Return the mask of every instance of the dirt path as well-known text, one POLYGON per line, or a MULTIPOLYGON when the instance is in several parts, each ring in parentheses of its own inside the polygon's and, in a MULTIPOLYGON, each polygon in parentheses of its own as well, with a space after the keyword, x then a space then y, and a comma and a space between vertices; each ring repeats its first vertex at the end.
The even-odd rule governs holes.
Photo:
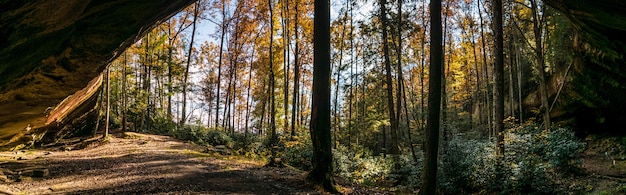
POLYGON ((81 141, 71 146, 57 146, 44 150, 5 152, 0 152, 0 173, 4 172, 0 179, 0 193, 15 194, 321 194, 304 182, 304 172, 290 169, 266 168, 258 161, 237 157, 202 153, 205 148, 194 144, 186 143, 164 136, 127 133, 123 139, 121 135, 110 138, 108 143, 81 141), (84 149, 74 150, 70 147, 84 147, 84 149))

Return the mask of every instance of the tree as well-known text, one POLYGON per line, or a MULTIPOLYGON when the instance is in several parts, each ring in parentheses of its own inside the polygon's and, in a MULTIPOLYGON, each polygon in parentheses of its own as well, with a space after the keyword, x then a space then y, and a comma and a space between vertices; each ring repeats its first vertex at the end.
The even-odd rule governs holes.
POLYGON ((499 155, 504 155, 504 78, 504 59, 503 38, 502 5, 502 0, 493 0, 493 24, 495 40, 494 49, 495 54, 494 62, 495 60, 493 77, 494 83, 493 95, 494 101, 494 119, 493 123, 497 139, 497 151, 499 155))
POLYGON ((298 100, 300 87, 299 83, 300 75, 299 50, 299 29, 298 27, 299 23, 298 19, 299 17, 299 13, 298 6, 300 5, 298 0, 294 0, 295 4, 294 29, 295 44, 294 59, 294 88, 292 104, 291 129, 291 135, 292 139, 296 134, 295 130, 296 126, 296 114, 298 111, 298 100))
POLYGON ((226 2, 227 1, 223 0, 221 2, 221 11, 222 19, 221 28, 219 53, 218 62, 218 73, 216 98, 216 102, 215 106, 216 106, 215 123, 215 127, 217 130, 219 123, 219 116, 220 98, 221 80, 222 64, 223 62, 222 57, 223 59, 224 41, 226 32, 228 24, 226 13, 226 2))
POLYGON ((275 98, 276 100, 275 93, 275 75, 273 61, 274 61, 273 48, 273 34, 274 28, 273 15, 272 0, 268 0, 268 4, 270 17, 269 16, 270 24, 269 49, 269 86, 270 110, 270 147, 271 155, 269 165, 272 166, 276 165, 276 155, 275 146, 277 145, 278 139, 276 131, 276 109, 275 98))
POLYGON ((384 68, 386 73, 385 81, 387 88, 387 101, 389 117, 391 125, 390 132, 392 136, 391 149, 390 151, 395 157, 398 153, 397 142, 398 138, 397 133, 398 126, 398 122, 396 118, 396 113, 394 108, 393 89, 392 77, 390 55, 388 43, 388 36, 387 29, 388 25, 386 9, 386 0, 380 0, 380 16, 382 24, 382 34, 383 54, 385 66, 384 68))
POLYGON ((186 120, 187 112, 186 114, 187 100, 187 91, 189 72, 191 61, 191 57, 193 53, 193 45, 195 36, 197 19, 199 15, 199 11, 198 8, 200 5, 197 1, 194 6, 194 10, 193 17, 194 17, 192 27, 191 38, 188 53, 185 71, 183 83, 183 102, 181 116, 180 125, 182 125, 186 122, 187 118, 186 120))
POLYGON ((441 12, 441 0, 430 0, 430 14, 431 18, 430 33, 430 66, 429 70, 430 74, 429 81, 428 104, 428 115, 426 131, 426 140, 424 156, 423 181, 420 193, 430 195, 436 193, 437 179, 437 162, 439 141, 439 137, 441 93, 441 80, 442 76, 441 67, 443 58, 442 53, 442 35, 441 12))
POLYGON ((109 129, 110 107, 110 84, 110 67, 109 65, 106 69, 106 106, 105 127, 105 131, 103 135, 103 138, 108 136, 109 129))
POLYGON ((314 3, 314 56, 313 79, 310 131, 313 148, 312 170, 307 175, 308 180, 317 185, 321 186, 327 191, 334 193, 338 192, 333 178, 331 142, 331 137, 330 130, 331 126, 330 119, 330 11, 329 2, 325 0, 316 0, 314 3))
POLYGON ((531 6, 533 29, 535 44, 534 50, 536 55, 536 63, 538 75, 539 89, 540 93, 541 105, 540 111, 543 111, 543 117, 544 121, 543 124, 545 130, 550 130, 551 123, 550 119, 549 100, 548 101, 549 96, 547 88, 547 82, 545 70, 545 61, 543 41, 544 37, 545 37, 543 31, 545 24, 545 5, 540 6, 537 0, 530 0, 531 6))

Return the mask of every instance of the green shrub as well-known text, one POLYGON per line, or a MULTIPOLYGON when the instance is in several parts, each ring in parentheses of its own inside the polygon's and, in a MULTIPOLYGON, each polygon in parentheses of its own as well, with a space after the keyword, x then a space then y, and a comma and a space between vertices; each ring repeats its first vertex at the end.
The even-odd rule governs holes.
POLYGON ((585 146, 582 142, 575 137, 573 132, 563 128, 555 128, 551 131, 545 131, 533 125, 526 125, 510 129, 505 135, 505 158, 503 164, 498 163, 495 151, 496 147, 493 140, 465 140, 460 137, 453 137, 445 147, 440 169, 441 178, 439 184, 446 193, 459 194, 486 192, 495 192, 519 194, 550 194, 559 193, 560 189, 555 179, 562 177, 573 171, 577 171, 581 165, 580 156, 585 146), (497 175, 504 176, 500 180, 496 180, 497 175))
POLYGON ((372 185, 385 185, 391 172, 393 163, 391 158, 386 159, 381 156, 373 156, 371 151, 362 147, 356 146, 351 149, 345 146, 339 146, 333 150, 333 155, 335 163, 334 165, 335 173, 342 177, 359 184, 372 185))
POLYGON ((290 141, 286 141, 284 145, 285 147, 284 158, 287 164, 296 168, 307 171, 312 168, 311 160, 312 162, 313 152, 311 140, 307 136, 306 138, 302 137, 294 137, 294 139, 290 141))
POLYGON ((474 193, 487 188, 494 181, 495 175, 495 167, 497 159, 495 153, 495 143, 484 140, 464 140, 455 135, 450 141, 445 149, 441 160, 442 164, 439 173, 442 176, 440 182, 441 188, 445 191, 454 194, 463 194, 474 193))

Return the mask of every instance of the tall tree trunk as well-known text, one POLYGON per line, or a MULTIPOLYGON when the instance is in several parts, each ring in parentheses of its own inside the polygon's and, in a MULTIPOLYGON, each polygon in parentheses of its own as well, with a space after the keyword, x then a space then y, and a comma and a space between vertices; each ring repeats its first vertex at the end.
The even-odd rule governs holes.
MULTIPOLYGON (((481 85, 480 69, 478 65, 478 56, 476 50, 476 42, 474 38, 474 28, 470 29, 471 44, 474 61, 474 66, 476 81, 476 87, 477 85, 476 91, 476 95, 478 100, 476 106, 477 104, 477 110, 479 111, 478 118, 478 123, 476 126, 480 128, 483 127, 484 123, 483 114, 484 107, 483 102, 484 104, 481 85)), ((471 113, 475 112, 474 111, 473 106, 471 109, 471 113)))
POLYGON ((514 104, 515 100, 514 93, 514 71, 515 67, 514 62, 514 55, 515 55, 513 51, 515 47, 514 45, 512 36, 509 36, 509 46, 508 50, 509 58, 509 66, 508 64, 509 70, 509 83, 508 81, 509 87, 509 105, 510 109, 509 109, 511 117, 515 118, 515 109, 516 109, 514 104))
POLYGON ((430 68, 428 105, 428 118, 426 134, 426 144, 424 156, 423 180, 422 187, 420 192, 427 195, 436 194, 437 178, 437 159, 438 155, 440 118, 441 92, 441 82, 442 74, 441 70, 442 60, 442 35, 441 12, 441 0, 431 0, 430 3, 431 29, 430 44, 430 68))
MULTIPOLYGON (((420 128, 423 130, 427 129, 426 128, 426 118, 424 112, 425 114, 425 92, 424 88, 425 88, 424 82, 425 72, 425 59, 426 53, 425 55, 426 47, 425 49, 426 43, 426 31, 424 28, 422 36, 422 39, 420 43, 421 47, 421 53, 422 53, 421 57, 420 88, 420 117, 419 121, 421 121, 420 123, 422 124, 420 128)), ((423 6, 422 13, 422 17, 423 27, 425 28, 427 27, 426 18, 426 1, 424 0, 422 6, 423 6)))
POLYGON ((223 59, 222 61, 223 55, 223 50, 225 35, 227 29, 227 25, 226 10, 225 11, 226 4, 225 0, 222 0, 222 21, 221 30, 220 45, 218 61, 218 72, 217 85, 216 100, 215 107, 216 105, 215 120, 215 129, 218 129, 219 123, 219 114, 220 100, 221 78, 221 74, 223 59))
POLYGON ((344 16, 344 20, 340 38, 340 46, 339 51, 340 51, 338 64, 336 67, 337 72, 336 73, 336 81, 334 99, 334 132, 333 130, 334 138, 333 142, 334 144, 334 148, 338 148, 337 147, 339 140, 337 137, 337 133, 341 131, 341 125, 339 121, 340 117, 340 112, 339 114, 338 107, 339 103, 338 100, 340 88, 341 70, 343 67, 343 63, 342 65, 343 59, 344 42, 345 34, 345 13, 344 16))
POLYGON ((106 69, 106 105, 105 124, 105 131, 103 135, 103 139, 104 138, 108 136, 109 128, 110 109, 110 67, 109 65, 106 69))
POLYGON ((502 158, 504 154, 504 83, 504 59, 503 36, 502 9, 502 0, 492 0, 493 12, 493 25, 495 40, 494 49, 495 55, 494 53, 495 60, 493 77, 494 83, 493 93, 495 114, 493 123, 494 127, 497 137, 497 152, 502 158))
POLYGON ((282 8, 283 28, 283 56, 284 84, 284 113, 284 124, 283 131, 286 132, 289 126, 288 113, 288 106, 289 84, 289 66, 290 56, 289 52, 290 38, 288 24, 289 26, 288 11, 288 0, 283 0, 282 8))
MULTIPOLYGON (((402 98, 403 90, 402 83, 404 79, 403 75, 402 64, 402 6, 402 0, 397 0, 397 12, 398 18, 396 21, 397 29, 396 36, 397 44, 396 53, 397 67, 396 65, 397 76, 396 83, 397 81, 396 94, 396 106, 397 110, 396 115, 397 124, 396 134, 399 130, 399 124, 401 120, 402 106, 402 98)), ((397 146, 398 140, 398 136, 396 135, 394 139, 397 146)))
POLYGON ((298 9, 299 1, 295 0, 294 7, 295 7, 294 26, 295 45, 294 60, 294 88, 292 104, 291 123, 291 134, 292 140, 296 134, 295 130, 296 126, 296 115, 298 111, 298 105, 300 77, 299 51, 299 33, 298 29, 299 23, 298 24, 299 11, 298 9))
POLYGON ((122 90, 121 94, 122 98, 122 131, 125 132, 126 132, 127 128, 127 120, 126 116, 127 112, 127 104, 126 91, 127 80, 126 82, 127 77, 126 76, 127 72, 126 68, 127 64, 127 52, 124 52, 123 56, 124 56, 123 70, 122 79, 122 90))
POLYGON ((269 165, 273 167, 276 163, 276 154, 275 147, 277 144, 277 139, 275 119, 276 119, 275 96, 275 76, 273 62, 274 61, 273 54, 273 34, 274 28, 273 17, 272 0, 268 0, 268 3, 270 15, 270 21, 269 54, 269 82, 270 114, 270 129, 271 135, 270 139, 271 155, 269 165))
MULTIPOLYGON (((250 117, 249 119, 250 111, 250 103, 251 91, 250 93, 251 87, 252 74, 253 66, 253 61, 256 49, 255 45, 252 48, 252 52, 250 56, 249 63, 250 63, 248 77, 247 89, 246 106, 245 126, 245 132, 244 136, 247 138, 249 131, 249 123, 250 117)), ((258 33, 256 37, 255 35, 254 43, 256 43, 258 38, 258 33)))
POLYGON ((539 11, 538 4, 536 0, 530 0, 531 4, 531 8, 533 20, 533 29, 535 41, 535 49, 537 69, 538 70, 541 105, 540 111, 543 111, 544 129, 549 131, 551 126, 548 95, 547 85, 547 81, 545 73, 545 60, 543 48, 543 38, 542 31, 544 18, 544 14, 545 5, 541 7, 542 14, 539 17, 539 11))
POLYGON ((517 77, 518 97, 518 102, 519 110, 520 124, 523 124, 524 122, 523 117, 524 113, 523 111, 522 94, 522 90, 523 84, 522 83, 523 69, 520 60, 520 56, 519 49, 515 49, 515 53, 517 69, 517 77))
POLYGON ((388 112, 391 124, 390 131, 392 139, 390 151, 394 156, 398 154, 397 142, 397 131, 398 123, 396 119, 396 113, 394 107, 393 91, 393 87, 391 67, 388 39, 388 35, 387 30, 388 24, 386 13, 386 0, 380 0, 380 16, 382 19, 382 35, 383 51, 385 67, 386 74, 385 78, 385 82, 387 87, 388 112))
MULTIPOLYGON (((269 100, 269 96, 267 96, 267 94, 269 94, 269 92, 270 91, 266 91, 266 95, 267 97, 266 98, 262 98, 261 103, 261 112, 260 116, 261 116, 259 128, 259 132, 258 133, 259 135, 263 135, 263 126, 264 126, 267 104, 267 103, 269 100)), ((263 84, 262 85, 264 91, 266 87, 266 82, 267 81, 263 80, 263 84)), ((269 90, 269 86, 268 89, 269 90)))
POLYGON ((307 179, 315 184, 323 187, 323 189, 332 193, 337 193, 333 176, 330 128, 330 47, 330 10, 329 1, 325 0, 314 0, 314 56, 313 79, 310 131, 313 148, 312 170, 308 174, 307 179))
POLYGON ((353 22, 353 9, 352 2, 350 0, 346 1, 347 6, 350 13, 350 30, 349 34, 350 42, 350 81, 349 98, 348 129, 348 139, 347 141, 349 148, 352 148, 352 141, 351 141, 353 129, 352 123, 353 123, 352 119, 353 109, 353 88, 355 87, 354 66, 355 61, 354 56, 354 36, 353 27, 354 29, 353 22))
POLYGON ((187 89, 189 73, 189 70, 191 62, 191 58, 193 50, 193 45, 195 36, 196 28, 196 24, 199 12, 198 13, 198 9, 199 5, 197 1, 194 6, 194 17, 192 27, 192 31, 189 49, 187 59, 184 77, 183 84, 183 102, 181 116, 180 124, 181 126, 185 124, 187 120, 186 116, 187 116, 186 110, 187 104, 187 89))
POLYGON ((484 81, 486 82, 486 86, 483 95, 486 107, 486 111, 482 113, 487 115, 484 117, 486 120, 488 125, 487 128, 488 136, 490 137, 493 135, 491 119, 492 119, 492 113, 493 109, 491 101, 489 101, 490 95, 491 84, 490 83, 488 67, 487 59, 486 44, 486 39, 484 31, 484 26, 483 22, 482 9, 480 5, 481 0, 477 0, 479 17, 480 21, 480 30, 482 47, 483 61, 483 72, 485 77, 484 81))

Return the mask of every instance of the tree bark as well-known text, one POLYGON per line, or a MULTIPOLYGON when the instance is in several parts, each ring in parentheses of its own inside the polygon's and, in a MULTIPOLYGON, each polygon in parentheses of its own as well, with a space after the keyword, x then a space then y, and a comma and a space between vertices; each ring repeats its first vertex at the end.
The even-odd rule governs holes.
POLYGON ((333 176, 330 128, 330 10, 329 1, 325 0, 315 0, 314 5, 314 58, 313 77, 312 100, 312 110, 310 126, 311 138, 313 145, 313 158, 312 162, 313 168, 307 175, 308 180, 315 184, 332 193, 337 193, 333 176))
POLYGON ((225 2, 226 4, 225 0, 222 0, 222 21, 221 30, 220 45, 218 61, 218 75, 217 82, 218 82, 216 87, 217 89, 216 96, 216 100, 215 107, 216 105, 215 120, 215 129, 218 129, 219 123, 219 114, 220 100, 221 78, 222 61, 223 55, 223 50, 225 35, 227 28, 227 22, 226 13, 225 6, 226 8, 225 2))
POLYGON ((294 28, 295 43, 294 62, 294 88, 292 104, 291 123, 291 134, 292 140, 296 134, 295 130, 296 126, 296 115, 298 111, 298 107, 299 89, 300 70, 299 57, 299 37, 298 28, 299 22, 298 20, 299 14, 298 6, 300 1, 296 0, 295 5, 294 28))
POLYGON ((480 4, 481 0, 477 0, 479 17, 480 21, 480 30, 481 38, 482 48, 483 59, 482 57, 483 65, 483 71, 485 78, 484 80, 486 85, 485 90, 483 95, 486 106, 485 115, 486 113, 487 129, 487 134, 490 138, 493 134, 492 129, 492 108, 492 104, 490 100, 489 102, 491 85, 490 83, 487 59, 486 45, 483 20, 482 11, 480 4))
POLYGON ((497 139, 497 153, 500 157, 501 161, 504 156, 504 83, 504 56, 503 35, 502 12, 502 0, 493 0, 492 4, 494 16, 493 14, 494 37, 495 35, 494 54, 495 60, 493 77, 494 83, 493 93, 494 103, 494 107, 495 111, 493 124, 497 139))
POLYGON ((270 131, 271 135, 270 139, 271 155, 269 165, 273 167, 276 163, 276 151, 275 147, 277 144, 278 138, 277 138, 275 121, 276 117, 275 96, 275 77, 273 61, 273 32, 274 28, 273 17, 272 0, 268 0, 268 3, 270 15, 270 24, 269 59, 269 87, 270 109, 270 131))
MULTIPOLYGON (((391 146, 390 153, 394 155, 394 156, 398 154, 397 141, 398 136, 397 135, 398 123, 396 119, 396 113, 394 107, 393 91, 393 87, 390 56, 388 41, 388 35, 387 31, 388 23, 386 13, 386 0, 380 0, 380 14, 382 25, 382 37, 383 51, 385 67, 386 76, 385 77, 385 82, 387 86, 388 113, 389 115, 391 125, 390 129, 391 137, 391 146)), ((385 153, 387 152, 385 149, 385 153)))
POLYGON ((192 27, 192 31, 189 49, 187 59, 186 66, 183 83, 183 102, 181 116, 180 125, 184 125, 185 124, 187 120, 186 116, 187 116, 186 110, 187 104, 187 89, 189 73, 189 70, 191 62, 191 58, 193 50, 193 45, 195 36, 196 28, 196 24, 198 16, 198 9, 199 5, 197 1, 194 6, 194 17, 192 27))
POLYGON ((121 94, 122 98, 122 131, 125 132, 126 132, 127 128, 127 118, 126 120, 127 108, 126 88, 127 83, 126 79, 127 69, 126 71, 127 61, 127 52, 124 52, 123 56, 124 56, 123 70, 122 77, 122 90, 121 94))
POLYGON ((545 5, 541 7, 542 9, 542 14, 543 15, 539 16, 539 11, 538 2, 535 0, 530 0, 531 4, 531 8, 533 20, 533 29, 535 41, 535 46, 536 62, 539 80, 539 88, 541 103, 540 111, 544 112, 543 113, 544 125, 544 129, 548 131, 550 130, 551 123, 550 116, 548 94, 547 86, 547 81, 545 73, 545 60, 543 48, 543 37, 542 33, 544 17, 543 12, 545 5))
POLYGON ((426 144, 424 156, 423 180, 421 192, 419 193, 429 195, 436 194, 437 178, 437 163, 439 139, 440 114, 441 98, 441 82, 442 74, 441 70, 442 60, 442 35, 441 12, 441 0, 430 0, 430 7, 431 24, 430 29, 431 34, 430 57, 430 68, 428 106, 428 119, 426 133, 426 144))
POLYGON ((110 66, 106 68, 106 105, 105 124, 105 130, 103 135, 103 139, 104 138, 108 136, 109 128, 110 109, 110 108, 110 66))

